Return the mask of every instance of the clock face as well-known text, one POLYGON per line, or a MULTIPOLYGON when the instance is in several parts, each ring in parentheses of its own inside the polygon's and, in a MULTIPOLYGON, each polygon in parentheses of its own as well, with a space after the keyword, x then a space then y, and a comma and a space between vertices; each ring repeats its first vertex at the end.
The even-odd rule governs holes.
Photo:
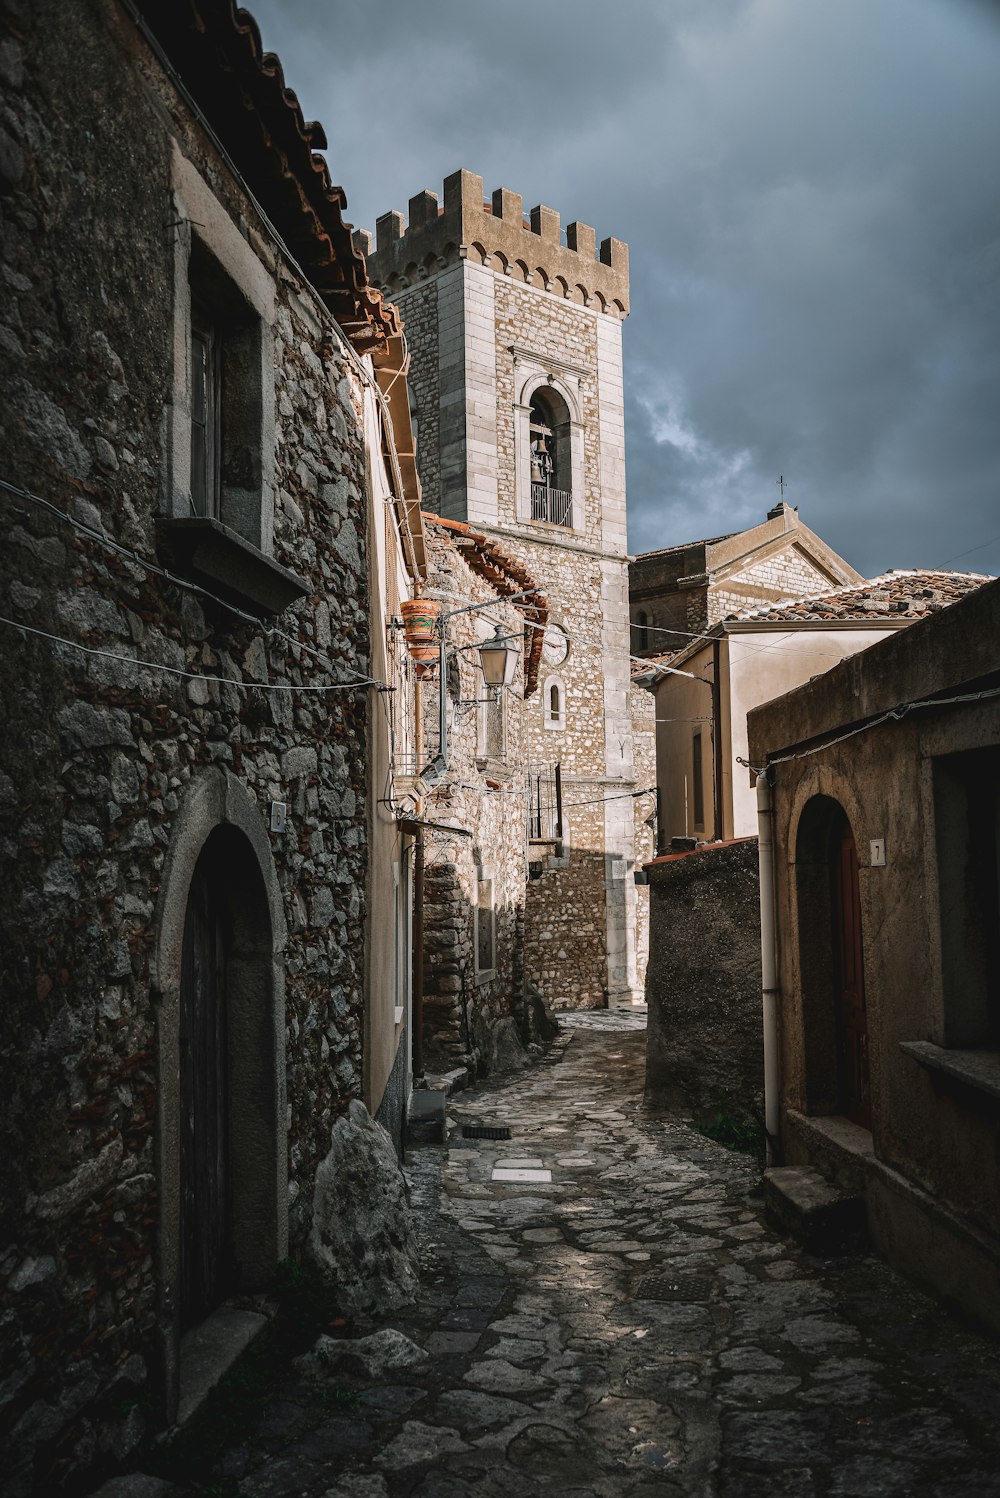
POLYGON ((543 640, 543 657, 547 663, 555 665, 561 664, 567 657, 569 645, 568 639, 563 629, 557 625, 550 625, 546 628, 543 640))

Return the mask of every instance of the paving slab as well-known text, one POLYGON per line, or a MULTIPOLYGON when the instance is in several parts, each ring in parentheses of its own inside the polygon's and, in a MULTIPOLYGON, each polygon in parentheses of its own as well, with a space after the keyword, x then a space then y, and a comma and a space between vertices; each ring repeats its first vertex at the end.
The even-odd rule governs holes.
POLYGON ((514 1077, 491 1078, 449 1098, 451 1127, 502 1119, 512 1139, 467 1141, 469 1148, 424 1147, 408 1166, 420 1215, 422 1289, 415 1305, 390 1317, 357 1324, 358 1343, 389 1327, 428 1356, 393 1368, 362 1356, 342 1359, 343 1387, 357 1396, 357 1409, 326 1417, 306 1436, 291 1424, 286 1445, 275 1448, 283 1402, 308 1398, 309 1382, 276 1393, 275 1416, 224 1465, 204 1475, 202 1492, 233 1471, 246 1498, 510 1498, 868 1498, 1000 1498, 1000 1349, 996 1340, 950 1318, 945 1310, 869 1254, 819 1260, 767 1223, 760 1166, 643 1107, 644 1019, 626 1012, 588 1011, 565 1029, 544 1060, 514 1077), (552 1169, 553 1185, 505 1181, 495 1172, 552 1169))

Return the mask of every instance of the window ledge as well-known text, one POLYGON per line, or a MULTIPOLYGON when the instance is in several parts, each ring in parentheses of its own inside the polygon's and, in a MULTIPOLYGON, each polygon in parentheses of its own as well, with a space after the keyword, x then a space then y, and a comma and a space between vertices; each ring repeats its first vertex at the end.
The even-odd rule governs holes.
POLYGON ((215 518, 192 516, 162 522, 161 536, 168 542, 178 569, 195 577, 220 597, 262 617, 275 616, 309 593, 309 586, 296 574, 285 568, 215 518))
POLYGON ((900 1042, 900 1049, 923 1066, 965 1086, 984 1093, 1000 1103, 1000 1051, 956 1050, 940 1047, 932 1043, 917 1041, 900 1042))

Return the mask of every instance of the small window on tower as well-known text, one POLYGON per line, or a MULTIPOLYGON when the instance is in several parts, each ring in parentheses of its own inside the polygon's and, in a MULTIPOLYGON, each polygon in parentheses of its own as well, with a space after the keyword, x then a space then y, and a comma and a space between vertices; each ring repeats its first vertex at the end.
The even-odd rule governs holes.
POLYGON ((637 647, 639 651, 646 651, 649 647, 648 634, 649 617, 645 611, 640 611, 637 616, 637 630, 638 638, 637 647))
POLYGON ((563 730, 566 725, 566 702, 564 685, 559 678, 551 677, 546 680, 543 688, 542 697, 543 725, 547 730, 563 730))

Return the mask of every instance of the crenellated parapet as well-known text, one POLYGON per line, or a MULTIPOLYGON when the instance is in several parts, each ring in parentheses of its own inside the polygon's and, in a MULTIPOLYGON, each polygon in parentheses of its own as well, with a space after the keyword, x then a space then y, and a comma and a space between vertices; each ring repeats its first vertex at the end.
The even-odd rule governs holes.
POLYGON ((375 246, 368 231, 355 231, 355 245, 367 258, 370 275, 391 297, 463 258, 471 260, 513 279, 622 319, 629 311, 628 244, 613 238, 603 239, 598 255, 594 228, 579 222, 569 223, 562 243, 559 212, 543 205, 535 206, 525 219, 521 195, 503 187, 494 191, 490 201, 483 200, 483 177, 463 169, 445 179, 442 206, 436 193, 424 191, 409 199, 407 220, 398 210, 387 213, 377 219, 375 246))

